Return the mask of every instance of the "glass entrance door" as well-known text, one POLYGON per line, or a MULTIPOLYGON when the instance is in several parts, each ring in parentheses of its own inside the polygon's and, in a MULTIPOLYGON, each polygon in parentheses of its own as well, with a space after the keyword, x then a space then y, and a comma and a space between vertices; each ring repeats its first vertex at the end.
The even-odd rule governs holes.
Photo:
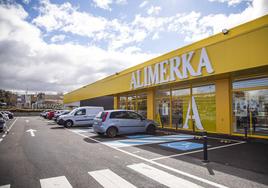
MULTIPOLYGON (((190 98, 190 88, 186 88, 188 89, 172 89, 172 128, 176 128, 175 129, 186 127, 185 126, 184 124, 186 123, 190 124, 189 121, 187 123, 186 118, 188 109, 190 98)), ((189 125, 188 127, 190 127, 189 125)))

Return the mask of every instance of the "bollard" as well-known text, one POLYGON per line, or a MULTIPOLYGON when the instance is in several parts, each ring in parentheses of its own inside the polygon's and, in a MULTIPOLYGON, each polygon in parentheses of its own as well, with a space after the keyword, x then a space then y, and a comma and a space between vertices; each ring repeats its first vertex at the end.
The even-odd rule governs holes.
POLYGON ((208 161, 209 163, 208 158, 207 141, 207 132, 205 132, 207 131, 203 132, 203 162, 207 163, 208 161))
POLYGON ((246 125, 244 125, 244 135, 245 133, 244 137, 245 141, 248 141, 248 126, 246 125))

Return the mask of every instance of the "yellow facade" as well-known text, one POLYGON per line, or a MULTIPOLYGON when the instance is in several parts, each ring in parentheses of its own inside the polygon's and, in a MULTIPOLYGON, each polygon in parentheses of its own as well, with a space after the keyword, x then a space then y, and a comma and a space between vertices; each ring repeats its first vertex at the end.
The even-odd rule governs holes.
MULTIPOLYGON (((155 99, 156 91, 162 87, 169 88, 171 91, 173 87, 190 88, 191 93, 189 96, 196 96, 195 101, 197 106, 204 100, 201 95, 192 94, 192 90, 201 85, 211 84, 215 85, 215 100, 215 107, 215 130, 209 131, 221 134, 238 135, 232 131, 232 124, 234 120, 232 118, 232 81, 240 77, 247 77, 262 75, 267 75, 268 71, 268 15, 265 16, 232 29, 230 29, 227 35, 221 33, 176 50, 120 72, 71 92, 64 95, 64 103, 69 103, 92 98, 110 95, 114 96, 114 108, 119 109, 120 94, 127 94, 136 93, 140 90, 147 94, 147 118, 157 120, 155 109, 156 109, 155 99), (201 53, 204 49, 214 70, 210 72, 204 67, 201 68, 202 74, 197 76, 193 76, 189 74, 187 78, 180 78, 176 77, 175 80, 143 86, 136 89, 132 87, 133 73, 140 71, 140 81, 146 80, 146 73, 142 72, 145 68, 151 66, 155 72, 155 64, 166 61, 170 61, 173 57, 188 58, 191 51, 192 53, 191 64, 195 72, 198 72, 199 67, 202 62, 201 53)), ((171 77, 171 73, 165 64, 163 69, 167 68, 167 72, 164 75, 163 79, 171 77)), ((169 124, 172 129, 172 111, 170 106, 169 124)), ((194 130, 193 121, 190 120, 188 130, 194 130)), ((183 66, 178 67, 179 72, 183 72, 183 66)), ((168 103, 172 106, 172 95, 168 103)), ((192 109, 192 100, 190 100, 189 105, 192 109)), ((184 113, 187 113, 187 106, 185 106, 184 113)), ((255 136, 258 137, 268 137, 264 136, 255 136)), ((193 112, 191 108, 190 115, 193 112)), ((206 120, 212 122, 214 120, 206 120)))

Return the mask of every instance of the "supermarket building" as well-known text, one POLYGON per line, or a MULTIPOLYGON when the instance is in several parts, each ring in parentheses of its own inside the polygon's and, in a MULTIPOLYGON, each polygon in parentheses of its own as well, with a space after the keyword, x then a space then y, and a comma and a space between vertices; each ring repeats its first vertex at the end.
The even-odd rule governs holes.
POLYGON ((136 111, 142 114, 148 118, 153 119, 159 123, 159 128, 164 128, 197 132, 206 130, 207 132, 227 135, 244 136, 244 127, 247 127, 249 136, 268 139, 268 15, 262 17, 218 34, 173 51, 135 66, 73 91, 64 95, 64 104, 73 106, 94 105, 103 106, 107 109, 127 109, 136 111))

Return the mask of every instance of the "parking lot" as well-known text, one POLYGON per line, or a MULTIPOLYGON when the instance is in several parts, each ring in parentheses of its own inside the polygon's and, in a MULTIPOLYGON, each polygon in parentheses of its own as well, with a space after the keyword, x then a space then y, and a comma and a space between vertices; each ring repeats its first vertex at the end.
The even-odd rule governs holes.
POLYGON ((75 127, 67 129, 58 125, 53 121, 37 117, 19 117, 8 122, 9 134, 1 133, 0 152, 0 187, 49 187, 56 184, 65 187, 185 187, 268 187, 268 181, 268 144, 254 141, 249 143, 239 140, 222 139, 214 137, 208 137, 208 155, 209 163, 203 163, 203 140, 194 135, 184 134, 175 134, 159 131, 154 135, 140 134, 124 135, 111 138, 96 135, 90 127, 75 127))

